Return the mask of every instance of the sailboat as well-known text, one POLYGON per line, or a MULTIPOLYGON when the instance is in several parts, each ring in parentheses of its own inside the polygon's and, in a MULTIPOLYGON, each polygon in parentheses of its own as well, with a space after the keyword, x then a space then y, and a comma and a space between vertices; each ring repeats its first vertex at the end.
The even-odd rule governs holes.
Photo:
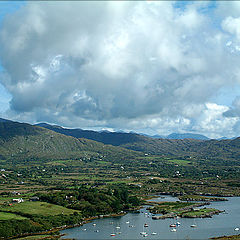
POLYGON ((141 234, 139 235, 142 235, 144 237, 148 236, 147 232, 144 231, 144 229, 145 225, 143 225, 143 231, 139 233, 141 234))
POLYGON ((189 227, 196 228, 197 226, 194 218, 194 224, 193 224, 189 227))

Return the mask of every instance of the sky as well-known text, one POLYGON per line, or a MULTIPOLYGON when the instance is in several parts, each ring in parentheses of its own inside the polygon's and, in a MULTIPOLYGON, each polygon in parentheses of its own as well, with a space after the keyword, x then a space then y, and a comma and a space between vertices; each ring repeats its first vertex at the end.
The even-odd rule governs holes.
POLYGON ((147 0, 143 1, 36 1, 0 2, 0 117, 18 121, 31 123, 46 122, 72 128, 118 131, 131 131, 153 135, 166 135, 174 132, 203 134, 211 138, 230 137, 240 136, 240 1, 155 1, 147 0))

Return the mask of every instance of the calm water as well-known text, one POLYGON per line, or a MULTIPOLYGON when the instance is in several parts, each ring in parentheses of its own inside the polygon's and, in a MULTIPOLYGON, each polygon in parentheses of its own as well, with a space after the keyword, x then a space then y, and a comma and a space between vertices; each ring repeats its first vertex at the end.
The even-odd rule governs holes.
MULTIPOLYGON (((180 218, 176 220, 182 224, 176 228, 177 232, 171 232, 169 225, 175 222, 173 219, 157 220, 152 220, 151 216, 149 216, 145 206, 142 210, 140 214, 129 213, 121 217, 97 219, 80 227, 60 231, 67 235, 62 238, 87 239, 206 239, 219 236, 239 234, 240 232, 234 231, 235 227, 240 227, 240 197, 233 197, 227 199, 230 201, 222 202, 214 202, 209 206, 222 210, 226 210, 227 214, 214 215, 212 218, 194 219, 180 218), (148 237, 144 237, 139 233, 144 231, 148 233, 148 237), (196 224, 197 228, 190 228, 191 224, 196 224), (111 236, 111 233, 115 233, 117 236, 111 236), (149 227, 144 227, 145 222, 149 227), (152 235, 153 232, 157 233, 156 235, 152 235), (116 233, 121 232, 120 235, 116 233)), ((179 199, 169 196, 162 196, 166 198, 154 198, 154 201, 175 201, 179 199)))

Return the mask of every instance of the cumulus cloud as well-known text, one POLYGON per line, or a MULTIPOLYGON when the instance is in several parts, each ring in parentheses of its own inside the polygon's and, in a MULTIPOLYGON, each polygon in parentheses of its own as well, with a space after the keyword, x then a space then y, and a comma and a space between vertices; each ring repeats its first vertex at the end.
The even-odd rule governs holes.
POLYGON ((234 18, 230 16, 228 17, 223 21, 222 26, 224 30, 234 35, 236 35, 237 39, 240 40, 240 17, 238 18, 234 18))
MULTIPOLYGON (((31 121, 47 121, 75 127, 107 127, 117 129, 145 129, 150 128, 162 133, 168 129, 188 130, 205 132, 210 131, 214 134, 220 132, 219 128, 210 128, 210 122, 214 127, 214 120, 219 121, 216 116, 207 122, 205 118, 201 123, 197 120, 213 113, 206 104, 223 86, 237 82, 238 76, 233 74, 238 70, 239 57, 229 52, 229 37, 225 32, 235 34, 238 39, 238 31, 235 24, 236 16, 232 18, 222 17, 223 21, 222 25, 224 32, 214 26, 212 18, 200 10, 203 6, 207 7, 208 3, 196 3, 190 4, 184 9, 175 8, 173 2, 149 1, 143 2, 127 1, 119 2, 91 2, 29 2, 17 12, 7 17, 0 31, 0 58, 5 71, 1 76, 0 81, 12 96, 8 115, 31 121)), ((227 127, 228 122, 224 123, 227 127)))

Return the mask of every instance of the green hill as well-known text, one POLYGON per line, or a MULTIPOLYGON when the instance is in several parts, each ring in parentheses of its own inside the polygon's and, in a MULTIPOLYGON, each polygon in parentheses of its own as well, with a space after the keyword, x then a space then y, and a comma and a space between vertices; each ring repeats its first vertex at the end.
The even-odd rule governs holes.
POLYGON ((38 124, 43 127, 68 136, 72 136, 78 138, 85 138, 108 144, 146 153, 147 153, 165 156, 174 156, 191 157, 221 159, 240 159, 240 138, 224 140, 207 140, 206 138, 202 139, 189 139, 191 138, 183 139, 163 139, 165 138, 156 139, 134 133, 105 132, 99 132, 87 130, 77 129, 69 129, 58 126, 51 125, 44 123, 38 124))
POLYGON ((129 143, 120 146, 130 149, 138 151, 142 151, 148 153, 167 156, 174 156, 193 157, 209 159, 225 159, 240 160, 240 137, 232 140, 202 140, 186 139, 182 140, 178 139, 148 139, 144 141, 140 141, 133 143, 129 143))
POLYGON ((206 140, 184 139, 156 139, 132 133, 117 133, 86 131, 79 129, 77 131, 49 125, 48 128, 52 128, 54 131, 39 126, 35 126, 28 124, 9 121, 2 121, 0 124, 0 160, 6 160, 10 163, 14 163, 14 161, 21 161, 26 162, 33 161, 77 159, 87 155, 88 158, 94 157, 100 159, 104 155, 104 161, 121 162, 136 158, 144 154, 159 155, 165 157, 177 157, 203 159, 207 161, 212 161, 225 160, 232 160, 227 164, 232 164, 231 162, 239 161, 240 157, 240 138, 229 140, 206 140), (86 137, 90 137, 87 133, 91 132, 91 137, 99 142, 83 138, 77 138, 77 136, 81 136, 80 131, 83 131, 86 137), (111 143, 112 138, 112 145, 107 145, 103 143, 111 143), (57 129, 63 133, 57 133, 57 129), (74 137, 68 135, 74 135, 74 137))
POLYGON ((101 143, 82 138, 79 139, 61 134, 55 132, 44 128, 24 123, 12 122, 0 122, 0 159, 9 161, 20 160, 28 161, 42 159, 40 160, 59 159, 68 159, 73 157, 76 158, 87 154, 90 155, 103 155, 112 160, 119 160, 134 157, 139 155, 139 153, 122 148, 109 145, 105 145, 101 143))

